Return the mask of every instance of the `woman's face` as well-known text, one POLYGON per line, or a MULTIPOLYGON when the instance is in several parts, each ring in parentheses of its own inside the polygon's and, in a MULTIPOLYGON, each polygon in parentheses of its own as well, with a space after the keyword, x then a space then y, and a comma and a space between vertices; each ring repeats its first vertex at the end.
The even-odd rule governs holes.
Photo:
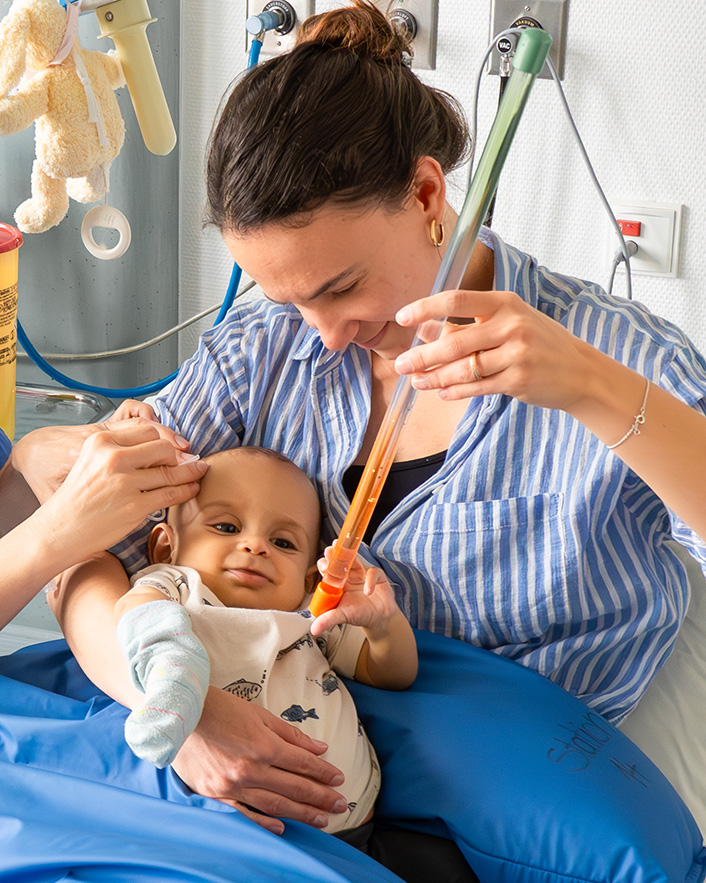
POLYGON ((243 236, 226 233, 224 239, 235 262, 259 284, 267 297, 277 303, 294 305, 309 326, 317 329, 325 346, 332 350, 340 350, 353 343, 386 359, 393 359, 408 348, 415 329, 402 328, 395 323, 394 316, 401 307, 430 293, 440 265, 440 254, 430 241, 428 213, 419 199, 413 198, 397 213, 380 208, 355 208, 325 207, 316 211, 308 225, 296 228, 273 224, 243 236))

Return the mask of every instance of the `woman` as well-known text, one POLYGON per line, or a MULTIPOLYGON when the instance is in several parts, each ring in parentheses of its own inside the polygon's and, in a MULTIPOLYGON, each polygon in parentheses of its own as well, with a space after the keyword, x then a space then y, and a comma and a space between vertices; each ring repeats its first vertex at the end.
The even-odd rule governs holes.
POLYGON ((151 512, 193 497, 208 466, 185 452, 183 440, 177 441, 175 434, 150 421, 130 419, 130 413, 143 407, 134 402, 120 408, 109 424, 99 425, 76 431, 69 427, 38 430, 20 440, 13 453, 7 436, 0 430, 0 493, 2 520, 0 527, 0 628, 5 626, 51 579, 63 570, 119 541, 151 512), (54 465, 52 482, 62 481, 56 493, 47 493, 45 469, 48 449, 56 449, 55 440, 72 443, 63 445, 73 466, 59 478, 54 465), (37 509, 37 498, 44 503, 37 509))
MULTIPOLYGON (((445 176, 465 157, 467 131, 452 99, 420 83, 404 63, 404 44, 374 7, 359 0, 351 7, 310 18, 294 51, 260 65, 236 84, 221 114, 210 145, 207 183, 210 214, 234 258, 265 292, 237 303, 226 325, 204 335, 199 350, 155 404, 159 420, 182 434, 200 454, 243 443, 280 449, 318 482, 332 539, 338 531, 400 373, 411 374, 420 394, 411 412, 363 555, 386 572, 412 625, 476 644, 536 669, 617 723, 629 713, 670 651, 686 607, 689 592, 682 566, 662 541, 673 533, 705 564, 706 518, 698 489, 706 375, 706 363, 680 331, 634 304, 606 296, 597 286, 549 272, 487 230, 482 231, 460 289, 428 297, 457 215, 446 201, 445 176), (453 316, 440 340, 408 350, 418 322, 453 316)), ((317 755, 321 750, 234 697, 213 695, 200 725, 178 757, 174 767, 196 790, 260 812, 259 822, 280 832, 279 815, 316 825, 320 810, 333 811, 336 775, 317 755)), ((102 598, 95 589, 95 570, 65 581, 56 602, 70 642, 85 669, 104 689, 129 701, 125 685, 105 682, 105 665, 95 666, 97 621, 109 635, 109 610, 126 586, 107 583, 102 598)), ((123 550, 130 570, 144 561, 140 537, 123 550)))

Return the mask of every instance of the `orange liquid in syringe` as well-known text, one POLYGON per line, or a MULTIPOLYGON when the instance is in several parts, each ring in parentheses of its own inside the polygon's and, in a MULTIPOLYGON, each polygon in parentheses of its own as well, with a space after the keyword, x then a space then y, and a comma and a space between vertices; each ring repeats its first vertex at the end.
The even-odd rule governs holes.
POLYGON ((343 592, 349 573, 379 497, 380 492, 391 466, 397 446, 397 438, 404 422, 399 422, 397 409, 390 407, 381 426, 369 457, 362 477, 327 565, 323 579, 315 592, 309 608, 317 615, 336 606, 343 592))

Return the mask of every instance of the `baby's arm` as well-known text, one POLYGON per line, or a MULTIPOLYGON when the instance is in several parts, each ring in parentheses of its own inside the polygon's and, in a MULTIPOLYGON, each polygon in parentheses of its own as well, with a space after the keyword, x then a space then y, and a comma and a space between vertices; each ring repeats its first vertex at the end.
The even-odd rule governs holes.
POLYGON ((356 680, 377 687, 399 690, 408 688, 416 678, 418 663, 416 643, 411 627, 396 602, 393 591, 383 572, 376 568, 366 569, 358 558, 351 569, 342 599, 336 608, 318 617, 311 626, 311 632, 315 637, 336 625, 346 623, 362 627, 366 640, 361 649, 355 671, 356 680))
POLYGON ((132 682, 146 694, 143 703, 131 712, 125 723, 126 740, 135 754, 161 768, 172 762, 179 750, 199 721, 209 683, 210 666, 208 656, 200 641, 194 636, 189 615, 178 601, 179 593, 175 585, 172 592, 169 580, 164 580, 165 593, 148 584, 138 583, 115 604, 118 641, 129 663, 132 682))
POLYGON ((416 643, 410 625, 397 605, 392 588, 381 570, 369 569, 366 574, 364 592, 378 601, 378 608, 368 627, 362 627, 367 639, 361 649, 354 677, 360 682, 387 689, 407 689, 416 678, 418 663, 416 643), (382 607, 389 609, 382 613, 382 607))

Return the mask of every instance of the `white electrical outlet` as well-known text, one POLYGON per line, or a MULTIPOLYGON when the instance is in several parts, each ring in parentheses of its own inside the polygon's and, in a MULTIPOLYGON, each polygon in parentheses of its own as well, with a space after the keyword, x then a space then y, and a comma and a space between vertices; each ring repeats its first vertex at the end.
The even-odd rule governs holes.
MULTIPOLYGON (((623 229, 624 238, 632 240, 638 245, 638 253, 630 259, 631 273, 669 277, 676 277, 678 273, 679 246, 681 229, 682 205, 621 200, 611 201, 611 207, 617 220, 624 222, 639 222, 640 226, 639 234, 631 234, 623 229)), ((610 225, 607 240, 607 258, 610 266, 620 242, 614 227, 610 225)), ((620 263, 619 269, 624 268, 624 264, 620 263)))
MULTIPOLYGON (((301 24, 304 20, 314 14, 314 0, 286 0, 285 4, 270 0, 247 0, 246 18, 260 13, 275 6, 287 5, 293 12, 293 26, 286 34, 282 34, 275 30, 268 30, 263 39, 261 52, 262 56, 273 56, 289 51, 294 47, 301 24)), ((245 31, 246 41, 246 52, 250 45, 251 36, 245 31)))

